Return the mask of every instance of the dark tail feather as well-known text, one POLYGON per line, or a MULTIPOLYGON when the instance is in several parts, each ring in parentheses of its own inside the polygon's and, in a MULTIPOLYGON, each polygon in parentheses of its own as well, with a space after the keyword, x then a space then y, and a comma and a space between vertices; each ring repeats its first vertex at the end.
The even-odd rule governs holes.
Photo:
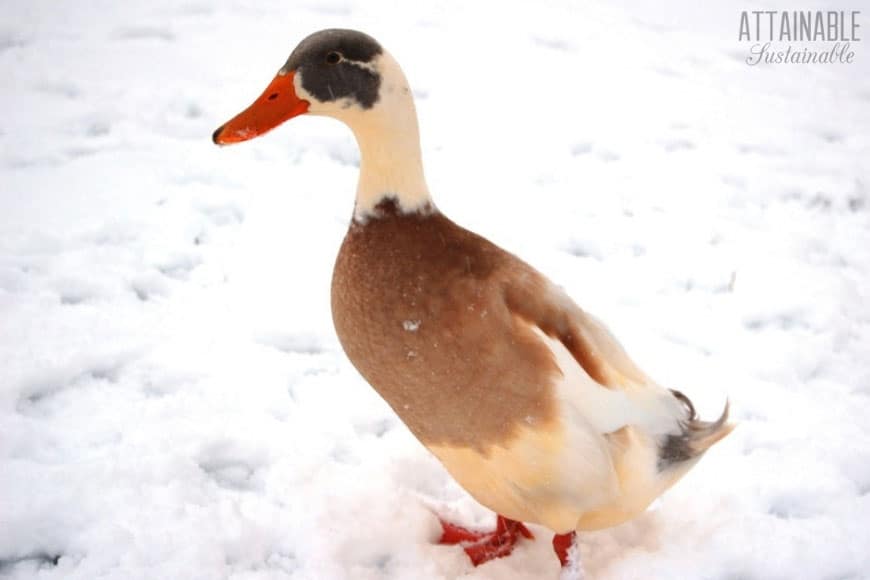
POLYGON ((736 425, 728 422, 730 403, 726 402, 723 412, 715 422, 703 421, 699 419, 692 403, 688 397, 681 392, 671 390, 675 397, 685 405, 688 416, 681 434, 668 436, 663 445, 660 452, 659 467, 664 468, 670 465, 683 462, 701 455, 713 445, 725 437, 734 429, 736 425))

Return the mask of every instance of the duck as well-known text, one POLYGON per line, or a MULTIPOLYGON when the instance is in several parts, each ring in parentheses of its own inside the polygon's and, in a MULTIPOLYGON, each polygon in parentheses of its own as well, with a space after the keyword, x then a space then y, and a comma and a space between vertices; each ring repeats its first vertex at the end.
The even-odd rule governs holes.
POLYGON ((311 34, 300 42, 260 96, 247 108, 214 131, 213 143, 224 146, 253 139, 300 115, 327 116, 343 122, 352 132, 360 149, 359 176, 352 216, 335 262, 331 288, 331 308, 337 338, 350 361, 415 436, 474 499, 497 514, 494 530, 475 530, 441 518, 440 544, 460 546, 475 566, 510 554, 517 543, 535 538, 527 523, 553 531, 553 546, 563 578, 582 577, 577 532, 613 527, 641 515, 654 500, 682 478, 713 445, 731 433, 728 402, 717 420, 701 421, 687 395, 657 384, 637 366, 605 325, 580 307, 560 287, 518 257, 448 219, 435 205, 425 180, 417 117, 412 90, 398 62, 378 41, 361 31, 328 28, 311 34))

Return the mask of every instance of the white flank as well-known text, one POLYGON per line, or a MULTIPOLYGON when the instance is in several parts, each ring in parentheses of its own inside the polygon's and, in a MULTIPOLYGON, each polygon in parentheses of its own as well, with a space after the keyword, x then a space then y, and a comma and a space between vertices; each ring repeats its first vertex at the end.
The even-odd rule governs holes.
POLYGON ((654 384, 632 384, 625 390, 609 388, 601 385, 590 377, 561 341, 548 336, 538 328, 534 327, 535 332, 551 351, 563 375, 556 385, 557 394, 561 400, 566 414, 565 421, 571 422, 582 416, 584 422, 591 424, 599 435, 612 433, 626 426, 637 426, 652 436, 679 432, 679 420, 686 415, 680 403, 665 389, 654 384))

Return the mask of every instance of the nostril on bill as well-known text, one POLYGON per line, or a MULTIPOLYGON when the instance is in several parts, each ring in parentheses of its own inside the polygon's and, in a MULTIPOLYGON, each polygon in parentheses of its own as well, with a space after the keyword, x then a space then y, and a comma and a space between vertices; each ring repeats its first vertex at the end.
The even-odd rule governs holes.
POLYGON ((274 100, 279 96, 278 93, 274 93, 270 95, 269 95, 267 99, 271 101, 274 100))

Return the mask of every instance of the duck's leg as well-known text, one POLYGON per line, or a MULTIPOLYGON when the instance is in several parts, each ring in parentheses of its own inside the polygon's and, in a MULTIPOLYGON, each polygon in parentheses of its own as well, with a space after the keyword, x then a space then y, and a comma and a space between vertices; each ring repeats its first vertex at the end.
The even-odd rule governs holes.
POLYGON ((443 530, 439 543, 449 545, 461 545, 473 564, 477 566, 487 561, 509 555, 521 536, 533 540, 533 535, 522 522, 509 519, 499 515, 497 519, 497 525, 495 530, 490 532, 473 531, 439 519, 443 530))
POLYGON ((562 565, 560 580, 582 580, 584 576, 583 569, 580 561, 579 546, 577 541, 576 532, 571 532, 566 534, 556 534, 553 539, 553 547, 562 565))

